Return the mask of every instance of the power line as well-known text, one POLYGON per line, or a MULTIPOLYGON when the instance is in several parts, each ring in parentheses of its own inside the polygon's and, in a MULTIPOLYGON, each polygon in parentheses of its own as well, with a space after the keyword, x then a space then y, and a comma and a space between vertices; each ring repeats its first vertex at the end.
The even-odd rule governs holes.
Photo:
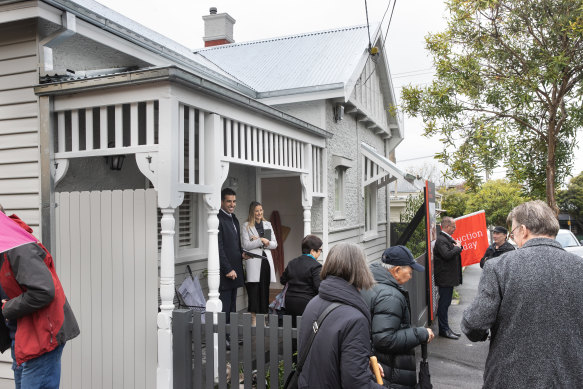
POLYGON ((436 156, 432 155, 428 155, 428 156, 417 157, 408 159, 401 160, 397 160, 398 164, 399 163, 410 161, 429 158, 433 158, 436 156))
MULTIPOLYGON (((365 65, 365 69, 366 67, 366 63, 368 63, 368 61, 370 57, 370 51, 372 47, 368 18, 368 13, 367 4, 366 0, 365 1, 365 6, 367 17, 367 26, 369 37, 369 57, 366 62, 365 65)), ((387 33, 390 26, 395 6, 396 2, 396 0, 394 0, 390 18, 387 27, 387 33)), ((390 6, 390 0, 389 1, 389 2, 382 19, 380 25, 379 30, 382 26, 382 24, 390 6)), ((364 86, 370 78, 374 73, 376 69, 376 67, 375 67, 362 84, 364 86)), ((383 41, 383 45, 382 49, 384 50, 385 49, 386 41, 383 41)), ((386 33, 384 39, 386 40, 386 33)))
POLYGON ((382 24, 387 13, 390 7, 391 2, 389 1, 391 0, 389 0, 388 5, 384 13, 380 23, 380 26, 382 26, 382 24))
POLYGON ((396 76, 392 76, 393 79, 405 78, 412 77, 419 77, 424 76, 431 75, 435 72, 432 71, 428 71, 430 72, 425 72, 414 74, 404 75, 396 76))
POLYGON ((407 71, 396 73, 392 74, 395 75, 399 75, 406 74, 410 73, 423 72, 431 70, 434 70, 433 67, 427 67, 429 68, 424 68, 407 71))
POLYGON ((393 3, 393 7, 392 9, 390 18, 387 27, 384 38, 383 39, 383 51, 385 50, 386 40, 393 15, 396 3, 396 0, 394 0, 393 3))
POLYGON ((367 27, 369 42, 369 52, 372 46, 370 34, 370 30, 368 14, 367 0, 365 0, 365 9, 366 15, 367 27))

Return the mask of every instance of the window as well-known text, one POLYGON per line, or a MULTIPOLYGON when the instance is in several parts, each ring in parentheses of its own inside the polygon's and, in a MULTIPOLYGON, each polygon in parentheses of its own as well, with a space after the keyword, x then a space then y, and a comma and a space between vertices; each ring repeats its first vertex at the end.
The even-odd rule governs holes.
MULTIPOLYGON (((202 248, 201 243, 200 228, 201 222, 200 204, 199 199, 201 195, 197 193, 185 193, 185 197, 183 203, 176 209, 174 214, 175 220, 175 233, 177 244, 175 248, 177 252, 181 252, 185 250, 202 248)), ((161 250, 161 224, 162 212, 158 208, 158 249, 161 250)))
POLYGON ((377 188, 375 183, 366 186, 364 192, 365 219, 365 235, 373 235, 377 233, 378 220, 377 211, 377 188))
POLYGON ((337 166, 335 169, 335 187, 334 210, 334 219, 340 219, 344 218, 344 183, 346 168, 342 166, 337 166))
POLYGON ((178 209, 177 227, 179 228, 176 231, 179 249, 184 248, 188 249, 191 248, 199 248, 199 239, 198 230, 199 222, 198 201, 199 195, 196 193, 186 193, 184 200, 178 209))

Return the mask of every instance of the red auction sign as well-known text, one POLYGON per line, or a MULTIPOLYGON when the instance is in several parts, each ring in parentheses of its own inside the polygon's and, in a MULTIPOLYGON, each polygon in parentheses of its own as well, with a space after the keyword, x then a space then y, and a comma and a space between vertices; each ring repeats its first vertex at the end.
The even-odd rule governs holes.
POLYGON ((489 245, 487 234, 485 212, 484 210, 456 218, 456 229, 452 237, 456 240, 460 240, 463 248, 461 255, 462 266, 468 266, 475 263, 479 263, 489 245))

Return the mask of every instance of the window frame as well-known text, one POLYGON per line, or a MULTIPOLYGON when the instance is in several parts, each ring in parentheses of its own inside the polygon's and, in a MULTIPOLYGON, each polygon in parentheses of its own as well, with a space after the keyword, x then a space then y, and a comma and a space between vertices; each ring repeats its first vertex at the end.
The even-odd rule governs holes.
POLYGON ((378 189, 376 183, 365 186, 364 191, 364 238, 376 237, 378 234, 378 189))
POLYGON ((347 167, 339 165, 335 167, 334 188, 334 212, 333 216, 334 220, 341 220, 345 219, 345 199, 344 195, 346 178, 347 167))
MULTIPOLYGON (((191 197, 190 201, 191 205, 190 216, 190 228, 198 247, 186 247, 180 245, 180 208, 184 203, 177 207, 174 211, 175 226, 174 230, 175 234, 174 245, 176 264, 194 261, 207 258, 208 254, 207 246, 208 242, 205 232, 207 232, 204 202, 202 200, 202 193, 187 192, 183 195, 191 197)), ((161 239, 160 224, 161 211, 158 209, 159 220, 158 221, 158 239, 161 239)), ((160 243, 158 252, 161 253, 161 245, 160 243)))

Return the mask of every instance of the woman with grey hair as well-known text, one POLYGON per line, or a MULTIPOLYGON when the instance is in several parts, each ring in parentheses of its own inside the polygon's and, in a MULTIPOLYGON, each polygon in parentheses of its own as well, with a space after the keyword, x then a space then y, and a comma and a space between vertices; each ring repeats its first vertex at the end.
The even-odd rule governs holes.
POLYGON ((470 341, 486 341, 489 330, 491 334, 489 353, 486 361, 483 388, 583 388, 583 354, 579 345, 583 343, 583 298, 583 262, 580 257, 565 251, 554 238, 559 230, 559 224, 555 214, 546 203, 539 200, 524 203, 514 208, 507 219, 511 225, 511 237, 517 244, 519 249, 489 260, 482 274, 475 299, 464 312, 461 326, 470 341))
POLYGON ((364 253, 360 247, 351 243, 339 243, 331 249, 322 269, 320 286, 318 295, 309 302, 304 312, 299 337, 299 356, 302 352, 313 330, 312 323, 316 322, 321 313, 334 302, 342 304, 332 311, 321 324, 314 339, 300 374, 298 384, 298 388, 384 388, 375 382, 369 367, 369 358, 371 354, 370 332, 371 318, 367 305, 358 291, 371 288, 374 284, 374 280, 367 265, 364 253))

